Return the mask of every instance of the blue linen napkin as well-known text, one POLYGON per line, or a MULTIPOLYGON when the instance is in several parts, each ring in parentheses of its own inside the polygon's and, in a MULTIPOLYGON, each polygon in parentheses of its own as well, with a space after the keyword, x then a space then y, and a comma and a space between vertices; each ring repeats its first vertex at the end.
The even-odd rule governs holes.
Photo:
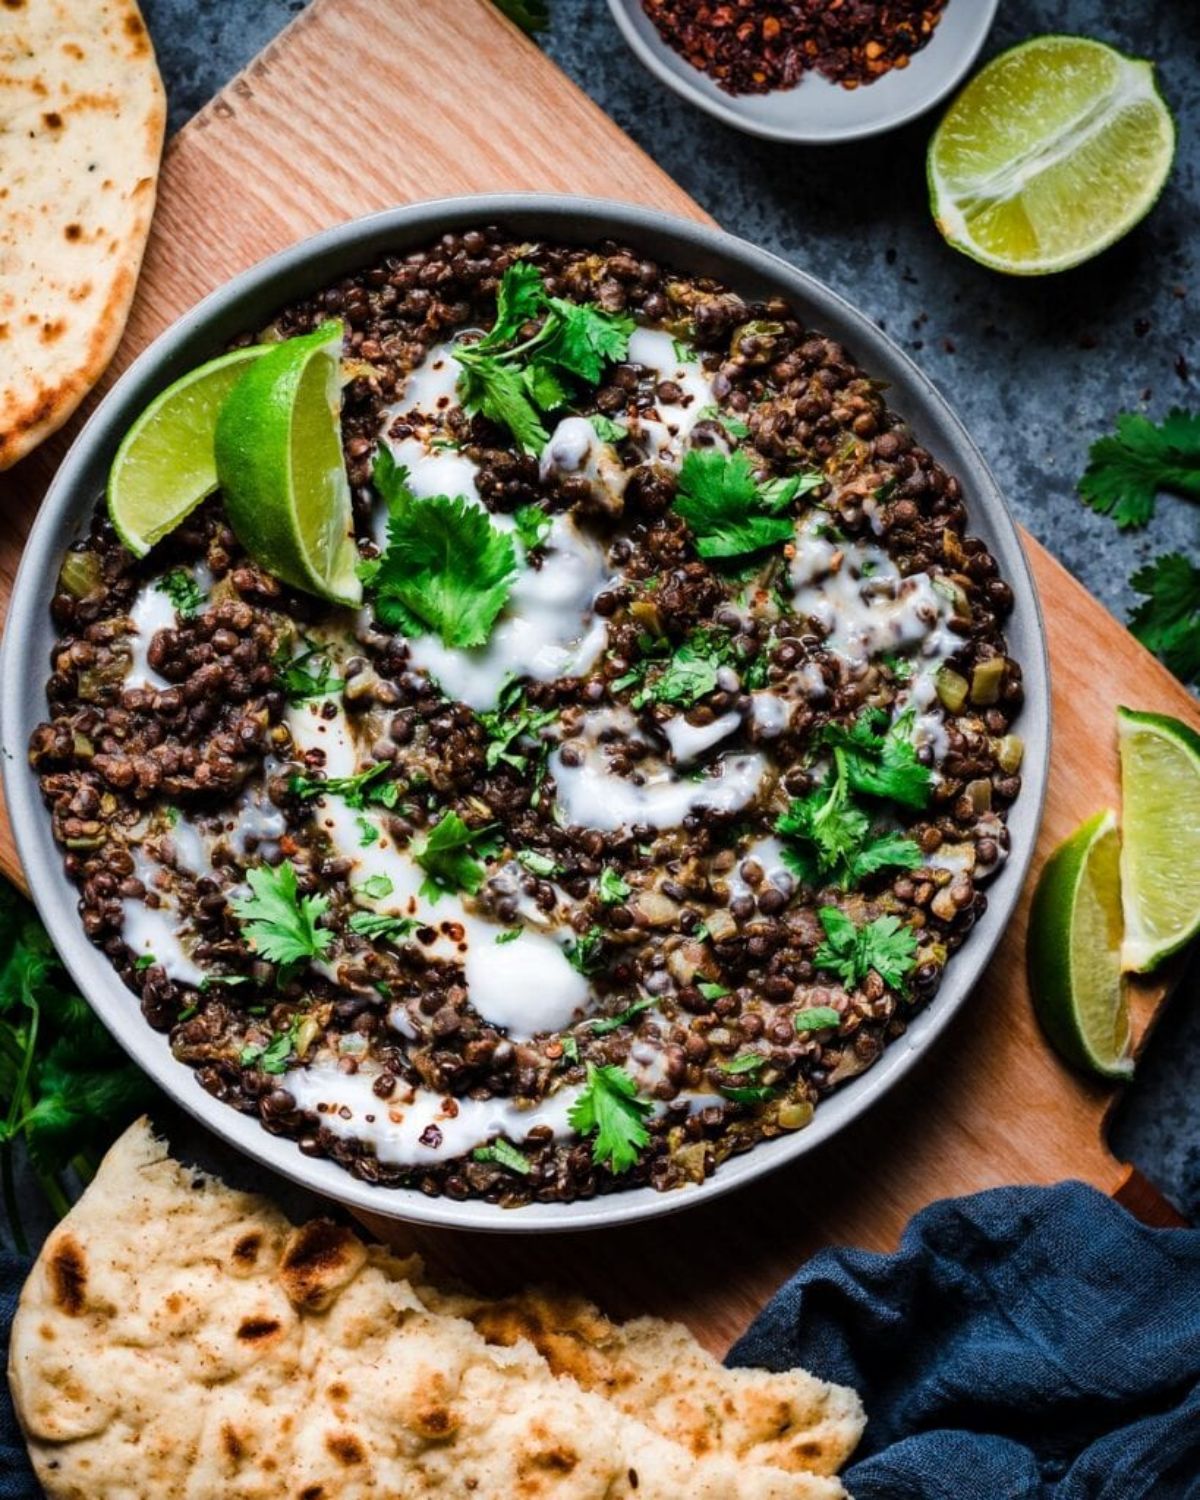
POLYGON ((857 1500, 1200 1500, 1200 1230, 1147 1228, 1095 1189, 1073 1181, 1048 1188, 1003 1188, 933 1204, 912 1219, 894 1255, 835 1248, 818 1253, 780 1290, 729 1354, 726 1363, 782 1370, 797 1365, 860 1390, 869 1420, 863 1443, 843 1479, 857 1500))
MULTIPOLYGON (((783 1370, 797 1364, 860 1390, 870 1419, 861 1449, 843 1478, 854 1500, 1200 1500, 1200 1230, 1150 1230, 1095 1190, 1077 1182, 1049 1188, 1004 1188, 934 1204, 913 1218, 896 1253, 884 1256, 848 1249, 820 1251, 781 1289, 730 1353, 728 1363, 783 1370)), ((0 1397, 0 1500, 40 1500, 4 1387, 0 1397)), ((6 1362, 8 1329, 28 1262, 0 1253, 0 1358, 6 1362)))

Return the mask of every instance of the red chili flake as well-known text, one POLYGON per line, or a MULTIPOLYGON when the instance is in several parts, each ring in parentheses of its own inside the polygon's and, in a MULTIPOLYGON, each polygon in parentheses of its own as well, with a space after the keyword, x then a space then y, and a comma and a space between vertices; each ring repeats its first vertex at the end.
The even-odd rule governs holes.
POLYGON ((815 70, 849 90, 870 83, 892 69, 907 67, 910 56, 928 43, 948 0, 724 0, 642 0, 643 8, 669 46, 731 94, 764 93, 797 86, 806 71, 815 70))

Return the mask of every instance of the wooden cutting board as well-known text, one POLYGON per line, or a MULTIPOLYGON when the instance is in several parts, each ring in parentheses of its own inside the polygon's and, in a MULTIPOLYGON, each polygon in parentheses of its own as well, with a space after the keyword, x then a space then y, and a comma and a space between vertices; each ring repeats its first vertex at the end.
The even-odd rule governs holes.
MULTIPOLYGON (((234 273, 317 229, 399 202, 477 191, 562 190, 629 200, 702 220, 703 211, 485 0, 317 0, 169 145, 142 282, 114 374, 175 318, 234 273)), ((646 1308, 688 1320, 713 1349, 722 1349, 805 1255, 829 1240, 888 1249, 911 1214, 934 1198, 1006 1183, 1082 1178, 1155 1211, 1155 1193, 1113 1158, 1104 1138, 1114 1091, 1069 1073, 1047 1049, 1031 1014, 1024 970, 1025 900, 976 994, 925 1061, 879 1106, 812 1156, 748 1189, 656 1224, 570 1238, 421 1233, 373 1220, 377 1232, 491 1286, 534 1278, 563 1281, 595 1294, 614 1313, 646 1308)), ((1196 706, 1179 684, 1034 541, 1026 536, 1046 615, 1054 677, 1055 744, 1039 859, 1096 808, 1119 803, 1113 712, 1120 701, 1196 720, 1196 706)), ((44 450, 1 478, 0 594, 7 599, 23 536, 76 421, 44 450)), ((1134 995, 1139 1042, 1162 1004, 1162 983, 1134 995)), ((0 867, 21 879, 7 826, 0 830, 0 867)))

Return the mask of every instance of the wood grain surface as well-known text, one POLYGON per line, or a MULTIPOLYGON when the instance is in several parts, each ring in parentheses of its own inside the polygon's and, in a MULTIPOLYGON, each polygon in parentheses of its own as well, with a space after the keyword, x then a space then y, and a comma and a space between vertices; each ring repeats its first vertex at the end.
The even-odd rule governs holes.
MULTIPOLYGON (((485 0, 317 0, 169 145, 164 164, 158 213, 133 314, 113 374, 196 300, 238 271, 314 230, 396 203, 474 191, 561 190, 618 198, 701 219, 704 213, 485 0)), ((1068 1072, 1045 1046, 1030 1010, 1024 967, 1027 895, 982 984, 928 1058, 881 1105, 806 1160, 746 1190, 656 1224, 571 1238, 421 1233, 376 1219, 371 1226, 394 1243, 414 1246, 480 1284, 557 1279, 593 1293, 617 1314, 643 1308, 683 1317, 714 1350, 725 1346, 788 1273, 817 1245, 834 1240, 887 1249, 912 1213, 934 1198, 993 1185, 1080 1177, 1116 1193, 1128 1177, 1103 1140, 1114 1091, 1068 1072)), ((1178 683, 1030 537, 1026 539, 1046 614, 1054 681, 1055 735, 1047 809, 1036 863, 1088 814, 1119 801, 1113 712, 1120 701, 1196 719, 1196 706, 1178 683)), ((0 596, 7 598, 20 548, 50 472, 79 423, 0 479, 0 596)), ((1140 1042, 1162 1002, 1163 984, 1134 995, 1135 1029, 1140 1042)), ((6 824, 0 831, 0 868, 21 879, 6 824)))

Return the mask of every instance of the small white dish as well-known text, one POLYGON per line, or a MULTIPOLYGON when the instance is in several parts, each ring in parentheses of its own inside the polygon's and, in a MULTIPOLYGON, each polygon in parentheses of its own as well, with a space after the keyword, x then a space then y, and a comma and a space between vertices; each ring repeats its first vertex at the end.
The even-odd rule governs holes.
POLYGON ((798 86, 765 94, 730 95, 666 44, 638 0, 608 0, 609 8, 627 43, 644 66, 681 96, 734 128, 768 139, 803 144, 829 144, 865 138, 899 128, 933 107, 955 88, 974 63, 995 18, 999 0, 949 0, 930 42, 902 69, 893 69, 871 84, 848 90, 814 72, 807 72, 798 86))

